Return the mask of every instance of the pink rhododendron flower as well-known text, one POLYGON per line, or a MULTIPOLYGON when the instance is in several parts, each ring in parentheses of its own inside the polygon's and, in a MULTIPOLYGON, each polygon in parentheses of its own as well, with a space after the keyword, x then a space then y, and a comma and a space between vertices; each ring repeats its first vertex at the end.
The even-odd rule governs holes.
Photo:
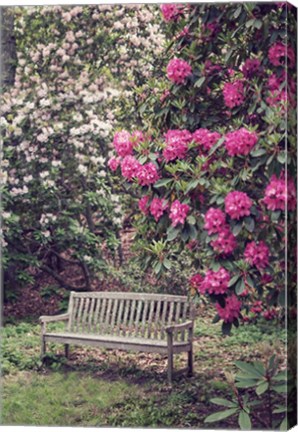
POLYGON ((250 313, 251 312, 255 314, 258 314, 262 312, 263 308, 263 304, 262 301, 255 301, 250 309, 250 313))
POLYGON ((177 158, 181 159, 185 158, 188 148, 188 143, 192 140, 192 135, 189 131, 185 130, 179 130, 173 129, 175 130, 170 130, 165 134, 166 147, 163 151, 163 155, 166 161, 168 162, 177 158))
POLYGON ((225 301, 225 307, 221 307, 217 302, 216 307, 217 311, 220 318, 224 320, 224 322, 228 323, 232 323, 234 320, 238 318, 240 313, 241 307, 241 303, 236 296, 236 295, 232 294, 232 295, 226 298, 225 301))
POLYGON ((194 274, 189 280, 190 285, 196 289, 199 290, 200 286, 203 281, 204 277, 199 274, 194 274))
POLYGON ((140 165, 138 169, 137 174, 138 181, 141 186, 147 186, 151 184, 153 184, 159 179, 159 175, 157 171, 157 169, 154 163, 150 162, 149 163, 142 165, 140 165))
POLYGON ((160 219, 164 212, 168 207, 168 203, 163 199, 157 198, 153 198, 153 199, 150 205, 150 212, 154 217, 157 223, 159 219, 160 219))
POLYGON ((139 200, 138 205, 140 210, 144 215, 148 215, 149 213, 149 206, 148 202, 149 200, 149 196, 145 195, 139 200))
POLYGON ((192 136, 193 140, 201 146, 206 150, 209 151, 213 146, 213 145, 217 143, 221 136, 218 132, 212 132, 207 129, 203 128, 200 128, 195 131, 192 136))
POLYGON ((220 31, 220 27, 218 22, 217 21, 213 21, 202 25, 202 33, 204 34, 203 39, 206 41, 212 40, 213 37, 220 31))
POLYGON ((171 60, 170 61, 167 67, 167 75, 168 79, 169 79, 176 84, 181 84, 185 82, 186 78, 192 74, 192 69, 190 65, 185 61, 181 59, 175 58, 171 60))
POLYGON ((181 204, 179 200, 175 200, 172 204, 170 210, 170 214, 169 216, 172 222, 172 226, 176 227, 179 223, 184 224, 185 220, 190 209, 190 207, 186 204, 181 204))
POLYGON ((266 244, 262 241, 261 240, 258 244, 254 241, 247 243, 244 253, 245 260, 251 265, 256 267, 260 270, 265 268, 268 265, 269 261, 269 249, 266 244))
POLYGON ((279 179, 274 175, 271 177, 270 182, 267 186, 265 190, 265 197, 263 201, 266 205, 268 209, 273 211, 278 210, 285 210, 286 201, 287 199, 288 210, 293 211, 296 207, 296 190, 294 182, 292 178, 288 178, 287 189, 284 175, 282 172, 279 179))
POLYGON ((239 220, 241 217, 250 215, 250 209, 253 203, 246 193, 237 191, 233 191, 228 194, 225 199, 225 212, 232 218, 230 219, 235 219, 239 220))
POLYGON ((220 232, 223 227, 226 223, 226 216, 224 212, 219 209, 218 209, 211 207, 206 213, 204 218, 205 222, 204 229, 206 229, 207 230, 209 235, 214 234, 220 232))
POLYGON ((183 12, 183 4, 162 4, 160 7, 164 20, 167 21, 167 22, 176 20, 183 12))
POLYGON ((135 157, 129 155, 125 157, 124 158, 121 163, 121 170, 123 177, 128 178, 126 179, 131 180, 135 177, 137 177, 139 170, 140 166, 141 166, 139 162, 135 157))
POLYGON ((270 308, 272 309, 267 309, 267 310, 263 312, 262 316, 267 320, 271 320, 277 317, 278 315, 278 313, 276 309, 274 308, 270 308))
POLYGON ((120 159, 115 157, 111 157, 113 158, 110 158, 108 162, 108 166, 112 171, 116 171, 120 164, 120 159))
POLYGON ((206 60, 204 66, 204 75, 210 75, 221 71, 222 69, 223 68, 219 65, 213 64, 211 60, 206 60))
POLYGON ((226 106, 232 109, 233 108, 242 104, 244 100, 244 90, 243 83, 241 80, 237 80, 232 83, 225 83, 224 86, 223 93, 224 99, 226 106))
POLYGON ((114 136, 113 143, 116 151, 119 156, 124 157, 132 154, 134 144, 131 139, 131 134, 125 130, 121 130, 123 131, 116 132, 114 136))
POLYGON ((204 278, 199 287, 199 292, 202 294, 213 294, 217 295, 226 293, 228 289, 228 285, 230 280, 230 274, 225 268, 221 267, 218 271, 208 270, 204 278))
POLYGON ((238 130, 228 133, 225 138, 225 146, 229 156, 244 155, 248 155, 258 141, 258 137, 256 132, 251 132, 243 127, 238 130))
POLYGON ((241 69, 242 72, 245 77, 246 78, 250 79, 252 78, 260 72, 260 66, 261 64, 259 60, 257 59, 247 59, 241 69))
POLYGON ((219 233, 217 239, 212 241, 211 245, 215 251, 221 254, 227 255, 233 253, 233 252, 237 245, 236 238, 231 232, 228 227, 224 227, 219 233))
POLYGON ((131 140, 134 146, 145 140, 145 139, 144 135, 142 131, 136 130, 131 135, 131 140))
POLYGON ((295 54, 293 49, 291 46, 287 46, 280 42, 276 43, 270 47, 268 54, 269 59, 271 63, 275 66, 280 66, 285 64, 286 62, 286 55, 288 58, 288 63, 289 67, 293 67, 295 64, 295 54))

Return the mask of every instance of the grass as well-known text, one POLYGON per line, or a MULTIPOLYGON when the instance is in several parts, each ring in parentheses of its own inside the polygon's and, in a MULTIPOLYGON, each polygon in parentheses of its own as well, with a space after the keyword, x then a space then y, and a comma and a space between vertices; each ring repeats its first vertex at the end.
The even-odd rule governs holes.
MULTIPOLYGON (((214 410, 214 406, 209 402, 212 397, 227 397, 231 392, 225 379, 225 371, 234 372, 234 360, 250 360, 259 359, 263 361, 274 352, 282 359, 286 333, 273 322, 264 322, 257 325, 241 326, 228 337, 222 336, 219 324, 211 324, 211 318, 205 316, 196 322, 194 351, 195 355, 195 377, 189 378, 182 374, 176 374, 172 388, 168 386, 166 381, 167 359, 161 355, 100 350, 89 347, 72 347, 70 359, 66 361, 63 355, 63 346, 56 344, 49 344, 46 366, 42 365, 39 358, 40 348, 40 326, 33 323, 25 322, 7 325, 2 330, 2 392, 3 398, 1 423, 6 425, 87 426, 160 427, 181 427, 204 428, 204 418, 214 410)), ((175 357, 175 366, 176 370, 186 367, 186 353, 175 357)), ((232 418, 216 424, 216 427, 237 428, 237 423, 232 418)), ((51 324, 58 331, 62 324, 51 324)))

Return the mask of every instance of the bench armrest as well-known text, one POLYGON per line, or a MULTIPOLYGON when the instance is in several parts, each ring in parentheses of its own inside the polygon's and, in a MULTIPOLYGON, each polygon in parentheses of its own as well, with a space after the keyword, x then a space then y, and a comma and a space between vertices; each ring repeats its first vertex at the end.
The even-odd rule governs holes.
POLYGON ((167 326, 165 327, 165 331, 168 333, 172 333, 176 331, 183 331, 188 329, 189 330, 193 329, 194 323, 193 321, 187 321, 187 322, 179 324, 173 324, 175 325, 167 326))
POLYGON ((45 323, 59 321, 64 321, 69 319, 69 315, 68 313, 64 313, 66 314, 62 314, 53 316, 43 316, 39 317, 40 324, 41 323, 45 323))

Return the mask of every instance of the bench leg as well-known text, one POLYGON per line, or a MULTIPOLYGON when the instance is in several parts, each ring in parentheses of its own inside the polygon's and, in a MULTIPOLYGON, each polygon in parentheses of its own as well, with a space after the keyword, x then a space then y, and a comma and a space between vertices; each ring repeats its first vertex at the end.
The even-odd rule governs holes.
POLYGON ((173 353, 169 353, 168 356, 168 383, 171 384, 172 384, 173 372, 173 353))
POLYGON ((43 363, 44 359, 46 352, 46 343, 43 337, 42 336, 41 345, 41 360, 43 363))
POLYGON ((191 344, 191 348, 189 352, 188 350, 188 375, 191 376, 193 375, 193 349, 191 344))
POLYGON ((172 383, 173 373, 173 335, 170 333, 168 333, 167 336, 168 354, 168 382, 171 386, 172 383))
POLYGON ((64 345, 65 349, 65 356, 68 360, 69 356, 69 344, 66 344, 64 345))

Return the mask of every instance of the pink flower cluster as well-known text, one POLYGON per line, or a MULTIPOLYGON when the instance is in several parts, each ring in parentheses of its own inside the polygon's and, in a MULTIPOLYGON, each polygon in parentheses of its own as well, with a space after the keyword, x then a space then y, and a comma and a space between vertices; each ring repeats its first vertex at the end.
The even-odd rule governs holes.
POLYGON ((131 180, 136 177, 137 177, 141 165, 137 159, 133 156, 129 155, 125 156, 121 162, 121 170, 122 176, 126 178, 127 180, 131 180))
POLYGON ((113 143, 118 156, 123 157, 127 156, 132 154, 133 150, 134 147, 144 140, 144 137, 142 132, 140 131, 136 131, 132 134, 125 130, 121 130, 121 131, 115 133, 113 140, 113 143))
POLYGON ((240 313, 241 307, 241 303, 236 296, 236 295, 232 294, 232 295, 226 298, 225 301, 225 307, 221 307, 217 302, 216 307, 217 311, 220 318, 224 320, 224 322, 229 323, 233 323, 234 319, 238 318, 240 313))
POLYGON ((203 70, 205 75, 209 75, 217 73, 221 71, 222 69, 223 68, 219 65, 213 64, 211 60, 206 60, 204 65, 204 69, 203 70))
POLYGON ((208 232, 209 235, 217 233, 219 233, 223 227, 226 223, 226 217, 224 213, 219 209, 217 209, 212 207, 206 212, 205 217, 205 223, 204 227, 208 232))
POLYGON ((175 58, 174 57, 169 63, 167 67, 167 76, 169 80, 176 84, 182 84, 185 82, 186 78, 192 74, 192 69, 190 65, 185 61, 181 59, 175 58))
POLYGON ((163 151, 163 155, 166 161, 168 162, 177 158, 181 159, 185 158, 188 148, 188 145, 192 139, 192 135, 189 131, 185 130, 180 130, 174 129, 168 131, 165 136, 166 146, 163 151))
POLYGON ((227 292, 230 279, 230 275, 228 271, 222 267, 218 271, 208 270, 205 276, 198 289, 201 294, 216 294, 214 295, 224 294, 227 292))
POLYGON ((170 214, 169 216, 172 222, 172 227, 176 227, 179 223, 184 224, 186 218, 190 209, 190 207, 186 204, 181 204, 179 200, 175 200, 172 204, 170 210, 170 214))
POLYGON ((266 244, 262 241, 261 240, 258 244, 254 241, 247 243, 244 253, 245 260, 251 265, 256 267, 259 270, 263 269, 268 265, 269 261, 269 250, 266 244))
POLYGON ((150 205, 150 212, 155 219, 157 223, 159 219, 160 219, 164 212, 168 207, 168 203, 163 199, 157 198, 153 198, 150 205))
POLYGON ((231 109, 242 104, 244 100, 244 88, 243 83, 241 80, 237 80, 232 83, 225 83, 223 90, 223 94, 225 103, 227 107, 231 108, 231 109))
POLYGON ((133 148, 133 143, 131 139, 131 135, 128 131, 122 130, 123 131, 116 132, 114 136, 113 143, 116 151, 119 156, 124 157, 132 154, 133 148))
POLYGON ((270 47, 268 54, 269 59, 271 63, 275 66, 280 66, 285 64, 286 62, 286 57, 288 57, 288 61, 289 67, 293 67, 295 64, 295 55, 294 51, 292 47, 288 45, 288 46, 280 42, 276 43, 270 47))
POLYGON ((267 186, 265 190, 265 197, 263 201, 266 205, 268 209, 273 211, 278 210, 285 210, 286 200, 288 205, 288 210, 293 211, 296 207, 296 190, 294 182, 292 178, 288 179, 287 189, 286 186, 286 182, 284 177, 284 173, 282 173, 279 179, 274 175, 271 177, 270 182, 267 186))
POLYGON ((190 285, 196 289, 199 290, 199 289, 204 278, 199 274, 196 274, 192 276, 189 281, 190 285))
POLYGON ((148 215, 149 211, 149 206, 148 202, 149 200, 149 196, 145 195, 139 200, 138 205, 140 210, 144 215, 148 215))
POLYGON ((257 59, 247 59, 241 69, 242 72, 245 77, 246 78, 250 79, 260 72, 260 66, 261 64, 259 60, 257 59))
POLYGON ((233 191, 228 194, 225 199, 225 212, 233 219, 239 220, 241 217, 250 215, 250 210, 253 203, 246 193, 237 191, 233 191))
POLYGON ((215 145, 220 138, 222 136, 217 132, 212 132, 207 129, 204 128, 200 128, 195 131, 192 136, 194 141, 208 151, 215 145))
POLYGON ((167 22, 176 20, 183 12, 183 5, 181 4, 162 4, 160 7, 164 20, 167 21, 167 22))
POLYGON ((137 171, 137 176, 139 185, 144 186, 148 186, 151 184, 153 184, 160 178, 156 167, 154 163, 150 162, 143 165, 140 165, 137 171))
POLYGON ((118 168, 120 164, 120 159, 115 157, 111 157, 109 161, 108 162, 108 166, 112 171, 116 171, 118 168))
POLYGON ((246 128, 243 127, 238 130, 228 133, 225 138, 225 146, 229 156, 244 155, 248 155, 258 141, 258 137, 256 133, 248 131, 246 128))
POLYGON ((237 245, 236 238, 232 233, 228 227, 229 226, 226 226, 222 228, 222 229, 219 233, 217 239, 212 241, 211 245, 215 251, 221 254, 226 255, 232 254, 237 245))

